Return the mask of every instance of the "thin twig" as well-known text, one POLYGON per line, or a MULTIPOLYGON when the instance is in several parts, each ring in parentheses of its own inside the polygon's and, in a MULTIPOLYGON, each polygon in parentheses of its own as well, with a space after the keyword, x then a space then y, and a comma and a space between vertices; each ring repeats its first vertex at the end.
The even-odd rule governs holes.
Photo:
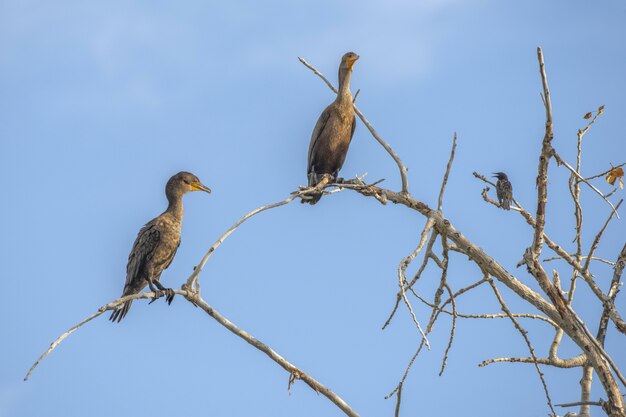
POLYGON ((494 281, 490 279, 489 282, 503 310, 510 318, 515 327, 520 333, 523 337, 527 345, 533 360, 536 369, 544 389, 548 405, 551 411, 553 416, 556 416, 556 413, 552 405, 551 399, 549 393, 548 388, 545 381, 544 376, 538 364, 534 349, 527 335, 527 331, 521 327, 517 321, 512 315, 509 309, 500 294, 496 286, 494 281))
POLYGON ((622 167, 626 165, 626 162, 620 164, 619 165, 613 166, 610 169, 603 172, 586 178, 586 180, 589 180, 601 177, 604 177, 610 172, 614 169, 617 168, 622 167))
POLYGON ((395 417, 399 417, 400 413, 401 399, 402 395, 403 383, 401 382, 398 387, 396 398, 396 400, 395 417))
POLYGON ((456 311, 456 303, 454 297, 454 295, 451 290, 448 284, 445 282, 444 287, 448 292, 451 301, 452 307, 452 323, 448 345, 447 345, 442 362, 441 368, 439 374, 440 377, 443 373, 447 364, 448 355, 451 349, 454 338, 456 327, 457 312, 456 311))
MULTIPOLYGON (((456 315, 457 318, 472 319, 499 319, 508 318, 508 315, 503 313, 493 314, 465 314, 444 309, 429 302, 418 294, 414 293, 414 294, 421 302, 430 307, 436 309, 442 313, 449 315, 456 315)), ((555 322, 548 318, 537 314, 523 313, 513 313, 513 317, 520 318, 537 319, 545 322, 556 328, 558 326, 555 322)), ((445 305, 451 301, 451 299, 447 299, 441 306, 445 305)))
POLYGON ((192 273, 187 280, 185 284, 185 288, 193 291, 196 287, 196 283, 200 274, 211 255, 240 225, 250 218, 264 211, 285 205, 302 196, 313 193, 320 192, 322 188, 328 185, 328 178, 325 183, 322 181, 314 187, 308 187, 293 193, 287 198, 278 202, 262 206, 248 213, 241 218, 232 226, 218 238, 208 250, 200 262, 194 269, 192 273))
MULTIPOLYGON (((422 249, 430 231, 434 223, 431 219, 428 219, 421 234, 419 243, 412 253, 401 261, 398 267, 399 283, 400 288, 397 293, 396 300, 394 307, 388 318, 382 328, 384 330, 389 325, 395 314, 399 305, 399 301, 403 299, 406 289, 410 289, 423 269, 422 267, 414 279, 406 287, 404 282, 406 279, 405 274, 409 264, 412 262, 422 249)), ((422 266, 424 267, 428 260, 428 255, 437 236, 435 232, 431 238, 424 259, 422 266)))
POLYGON ((402 277, 400 276, 401 285, 400 283, 402 298, 409 311, 413 321, 415 324, 422 338, 425 342, 428 349, 430 350, 430 344, 426 335, 419 322, 416 317, 416 316, 408 299, 404 290, 404 286, 402 281, 402 277))
MULTIPOLYGON (((620 283, 623 270, 626 265, 626 243, 617 258, 615 264, 614 271, 609 290, 607 294, 608 298, 614 302, 615 299, 619 291, 620 283)), ((596 339, 604 346, 604 342, 608 323, 609 313, 607 307, 605 307, 602 314, 596 339)))
POLYGON ((570 403, 556 404, 556 406, 563 407, 573 407, 581 405, 587 405, 602 406, 604 402, 605 401, 590 401, 586 402, 574 402, 570 403))
POLYGON ((600 242, 602 235, 607 227, 613 216, 619 208, 623 201, 623 199, 621 199, 616 206, 614 211, 612 211, 603 226, 594 239, 588 254, 586 258, 587 258, 585 263, 583 267, 583 270, 587 271, 589 267, 590 262, 596 249, 600 242))
POLYGON ((398 385, 388 394, 383 398, 387 399, 391 398, 394 394, 398 393, 407 377, 413 364, 421 351, 424 345, 424 340, 423 337, 416 351, 409 362, 401 379, 398 385))
POLYGON ((451 149, 449 160, 447 164, 446 170, 442 182, 438 200, 438 211, 441 212, 442 210, 443 196, 448 179, 452 164, 454 159, 456 146, 457 142, 457 136, 456 132, 454 132, 452 148, 451 149))
MULTIPOLYGON (((25 376, 24 381, 28 380, 31 374, 38 365, 44 359, 64 340, 75 331, 77 330, 85 324, 96 318, 104 313, 108 310, 114 309, 127 301, 138 299, 144 299, 149 298, 154 299, 156 295, 153 291, 149 293, 143 293, 130 295, 119 298, 101 307, 93 314, 84 319, 69 329, 52 342, 50 346, 37 360, 31 367, 25 376)), ((177 294, 187 295, 186 292, 182 292, 178 290, 172 290, 177 294)))
POLYGON ((592 190, 602 198, 612 209, 615 213, 618 219, 620 219, 619 215, 617 212, 615 207, 602 192, 598 189, 586 179, 576 172, 576 170, 572 167, 564 160, 553 150, 553 155, 558 164, 564 166, 575 176, 582 182, 589 186, 592 190))
MULTIPOLYGON (((601 258, 597 257, 593 257, 592 256, 591 261, 598 261, 606 264, 612 266, 616 265, 615 264, 614 262, 601 258)), ((563 258, 559 256, 556 256, 552 257, 543 259, 543 262, 548 262, 558 260, 563 260, 563 258)), ((582 256, 581 259, 587 259, 587 256, 582 256)), ((571 254, 570 254, 570 256, 576 256, 571 254)))

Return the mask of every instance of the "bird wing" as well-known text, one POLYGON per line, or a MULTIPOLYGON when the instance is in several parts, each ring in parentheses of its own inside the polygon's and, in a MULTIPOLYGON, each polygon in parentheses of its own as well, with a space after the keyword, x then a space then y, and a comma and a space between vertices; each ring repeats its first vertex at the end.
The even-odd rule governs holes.
POLYGON ((175 256, 180 245, 181 241, 179 238, 176 247, 172 250, 171 254, 167 260, 163 268, 162 267, 163 270, 167 269, 172 262, 175 256))
POLYGON ((138 234, 128 258, 126 282, 125 283, 125 288, 138 284, 137 280, 147 279, 147 277, 140 277, 141 272, 143 271, 146 264, 152 257, 161 237, 160 231, 155 222, 151 221, 142 227, 138 234))
POLYGON ((354 134, 356 126, 356 116, 354 115, 353 114, 351 128, 350 139, 349 143, 350 143, 354 134))
POLYGON ((308 152, 308 166, 307 171, 309 174, 312 170, 313 166, 312 167, 314 151, 317 145, 319 139, 330 117, 331 112, 331 108, 329 105, 321 114, 318 119, 311 136, 310 144, 308 152))

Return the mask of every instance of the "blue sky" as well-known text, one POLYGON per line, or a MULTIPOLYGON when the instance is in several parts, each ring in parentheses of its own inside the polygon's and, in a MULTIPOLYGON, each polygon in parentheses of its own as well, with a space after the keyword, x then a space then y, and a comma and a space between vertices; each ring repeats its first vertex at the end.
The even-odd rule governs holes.
MULTIPOLYGON (((517 199, 528 208, 534 207, 537 159, 544 123, 535 47, 544 49, 554 109, 556 151, 573 163, 577 131, 584 126, 583 115, 604 103, 606 111, 585 138, 583 173, 595 174, 625 161, 623 122, 626 111, 626 5, 621 1, 589 2, 414 1, 220 2, 55 2, 3 0, 0 6, 0 179, 3 191, 0 274, 6 291, 0 307, 0 416, 212 415, 217 416, 340 416, 340 410, 299 382, 287 393, 287 373, 180 298, 172 304, 137 302, 120 326, 99 318, 70 337, 40 365, 28 382, 21 382, 26 370, 56 336, 122 293, 127 256, 139 227, 165 209, 164 183, 180 169, 193 172, 214 191, 210 196, 196 193, 186 196, 182 246, 161 282, 178 288, 209 246, 237 219, 255 207, 283 199, 306 180, 306 154, 311 131, 320 112, 334 97, 324 84, 296 60, 302 55, 334 82, 341 54, 351 49, 360 55, 352 80, 353 91, 360 88, 359 107, 408 166, 411 193, 434 207, 453 134, 458 133, 457 155, 443 207, 453 224, 530 286, 530 275, 514 267, 533 236, 520 217, 484 204, 472 172, 508 172, 517 199)), ((201 277, 204 299, 222 313, 338 393, 363 416, 392 415, 395 401, 382 399, 396 385, 420 339, 404 309, 386 331, 380 330, 395 300, 397 263, 415 247, 425 219, 402 207, 387 206, 344 191, 312 207, 295 203, 260 215, 241 227, 214 255, 201 277)), ((548 411, 535 371, 528 365, 475 366, 491 356, 527 356, 525 344, 508 321, 460 322, 446 372, 437 376, 451 324, 444 318, 430 338, 432 350, 421 354, 404 388, 403 415, 454 415, 468 410, 487 416, 547 415, 548 411)), ((359 122, 342 174, 346 178, 367 172, 369 181, 385 178, 385 187, 400 188, 395 165, 359 122)), ((566 172, 551 165, 547 233, 571 250, 573 227, 566 172)), ((579 370, 544 370, 554 403, 578 400, 579 370)), ((582 199, 586 207, 584 242, 588 246, 608 214, 607 206, 584 188, 582 199)), ((486 287, 457 301, 461 312, 500 312, 491 292, 486 287)), ((624 244, 624 220, 613 223, 597 253, 612 260, 624 244)), ((480 278, 478 270, 461 257, 456 257, 449 278, 456 290, 480 278)), ((552 331, 542 324, 523 322, 540 355, 546 355, 552 331)), ((574 307, 594 326, 600 311, 582 285, 574 307)), ((624 340, 610 328, 607 348, 624 368, 624 340)), ((440 276, 428 268, 418 290, 431 300, 440 276)), ((530 310, 503 288, 504 296, 516 312, 530 310)), ((612 270, 598 267, 596 277, 605 288, 612 270)), ((429 310, 415 304, 417 317, 425 324, 429 310)), ((578 353, 574 346, 563 343, 562 357, 578 353)), ((571 274, 564 265, 553 263, 565 278, 571 274)), ((598 180, 601 191, 612 187, 598 180)), ((626 312, 624 297, 617 305, 626 312)))

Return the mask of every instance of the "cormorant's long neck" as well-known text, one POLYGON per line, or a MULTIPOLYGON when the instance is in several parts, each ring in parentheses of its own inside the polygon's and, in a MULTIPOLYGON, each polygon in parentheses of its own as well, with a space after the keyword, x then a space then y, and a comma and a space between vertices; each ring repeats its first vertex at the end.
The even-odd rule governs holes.
POLYGON ((338 95, 337 100, 339 101, 348 100, 352 100, 350 89, 350 80, 352 71, 346 68, 341 67, 339 71, 339 82, 338 95))
POLYGON ((184 210, 182 199, 182 194, 175 194, 173 195, 167 195, 168 201, 168 207, 166 212, 171 214, 180 221, 182 221, 184 210))

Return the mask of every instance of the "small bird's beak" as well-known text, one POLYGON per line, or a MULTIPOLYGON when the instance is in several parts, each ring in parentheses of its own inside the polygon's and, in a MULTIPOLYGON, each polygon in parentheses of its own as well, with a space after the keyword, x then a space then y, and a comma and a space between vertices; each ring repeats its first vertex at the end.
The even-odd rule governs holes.
POLYGON ((211 189, 208 187, 199 182, 195 183, 192 183, 191 186, 193 191, 202 191, 206 192, 210 194, 211 193, 211 189))
POLYGON ((351 71, 352 69, 354 64, 360 57, 361 56, 357 55, 356 56, 347 60, 348 67, 351 71))

